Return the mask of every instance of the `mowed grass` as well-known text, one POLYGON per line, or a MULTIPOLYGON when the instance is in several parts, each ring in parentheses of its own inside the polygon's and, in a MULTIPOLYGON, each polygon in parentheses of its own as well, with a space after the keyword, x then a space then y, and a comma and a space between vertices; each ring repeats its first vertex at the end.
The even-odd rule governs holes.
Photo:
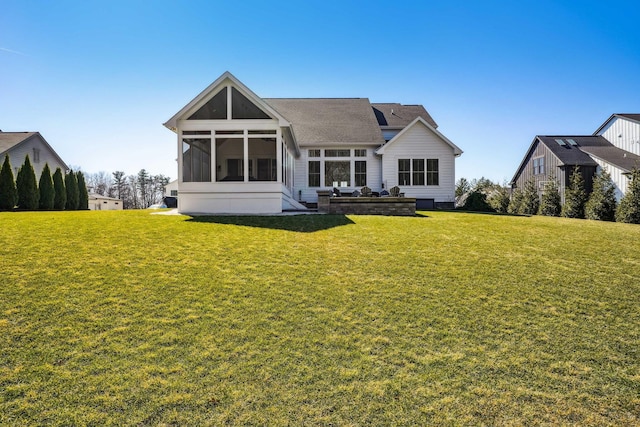
POLYGON ((233 217, 195 218, 128 211, 0 213, 0 425, 517 425, 640 425, 640 226, 542 217, 516 217, 428 211, 411 218, 364 216, 233 217))

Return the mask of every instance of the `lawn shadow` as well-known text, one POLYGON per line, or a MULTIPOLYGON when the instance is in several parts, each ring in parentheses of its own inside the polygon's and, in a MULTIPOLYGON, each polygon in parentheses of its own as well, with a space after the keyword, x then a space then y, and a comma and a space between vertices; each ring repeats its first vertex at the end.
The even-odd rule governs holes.
POLYGON ((189 222, 206 223, 210 223, 274 229, 298 232, 309 233, 354 224, 354 222, 344 215, 290 215, 286 216, 193 216, 186 220, 189 222))

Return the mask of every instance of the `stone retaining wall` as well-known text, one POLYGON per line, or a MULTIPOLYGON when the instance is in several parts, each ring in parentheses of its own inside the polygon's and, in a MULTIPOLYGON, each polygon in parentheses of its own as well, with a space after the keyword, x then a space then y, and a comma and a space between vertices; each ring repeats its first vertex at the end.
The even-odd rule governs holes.
POLYGON ((330 197, 331 191, 318 190, 318 211, 333 214, 353 214, 376 215, 401 216, 415 216, 416 198, 398 197, 330 197))

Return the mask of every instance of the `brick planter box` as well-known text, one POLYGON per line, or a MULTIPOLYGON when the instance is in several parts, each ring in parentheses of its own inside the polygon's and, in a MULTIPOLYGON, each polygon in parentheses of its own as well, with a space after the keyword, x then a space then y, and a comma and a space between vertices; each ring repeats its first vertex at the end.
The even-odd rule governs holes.
POLYGON ((398 197, 330 197, 331 191, 318 190, 318 211, 333 214, 353 214, 376 215, 399 216, 415 216, 416 202, 416 198, 398 197))

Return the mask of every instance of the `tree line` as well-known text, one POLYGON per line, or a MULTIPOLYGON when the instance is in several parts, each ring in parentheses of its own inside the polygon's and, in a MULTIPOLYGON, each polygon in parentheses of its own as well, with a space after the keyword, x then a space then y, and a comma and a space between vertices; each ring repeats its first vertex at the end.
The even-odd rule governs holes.
POLYGON ((0 171, 0 210, 77 210, 88 209, 88 193, 83 173, 71 171, 65 173, 58 167, 52 176, 49 166, 46 162, 38 181, 28 155, 27 155, 23 164, 18 171, 15 180, 8 155, 6 155, 0 171))
POLYGON ((137 174, 128 176, 122 171, 116 171, 110 174, 106 172, 90 173, 86 173, 87 185, 94 193, 110 197, 114 197, 122 200, 124 209, 143 209, 155 204, 160 203, 165 195, 165 187, 169 182, 169 178, 161 174, 153 175, 148 172, 142 168, 137 174))
POLYGON ((615 193, 615 186, 608 172, 603 170, 594 176, 592 193, 587 194, 584 180, 578 166, 571 172, 569 185, 565 189, 565 202, 561 203, 558 180, 553 176, 548 176, 540 196, 533 180, 527 181, 522 189, 516 188, 511 193, 508 187, 494 183, 484 178, 470 182, 463 178, 456 182, 456 198, 461 209, 467 210, 517 214, 555 216, 640 224, 640 169, 634 169, 631 173, 631 179, 626 193, 617 204, 615 193))

